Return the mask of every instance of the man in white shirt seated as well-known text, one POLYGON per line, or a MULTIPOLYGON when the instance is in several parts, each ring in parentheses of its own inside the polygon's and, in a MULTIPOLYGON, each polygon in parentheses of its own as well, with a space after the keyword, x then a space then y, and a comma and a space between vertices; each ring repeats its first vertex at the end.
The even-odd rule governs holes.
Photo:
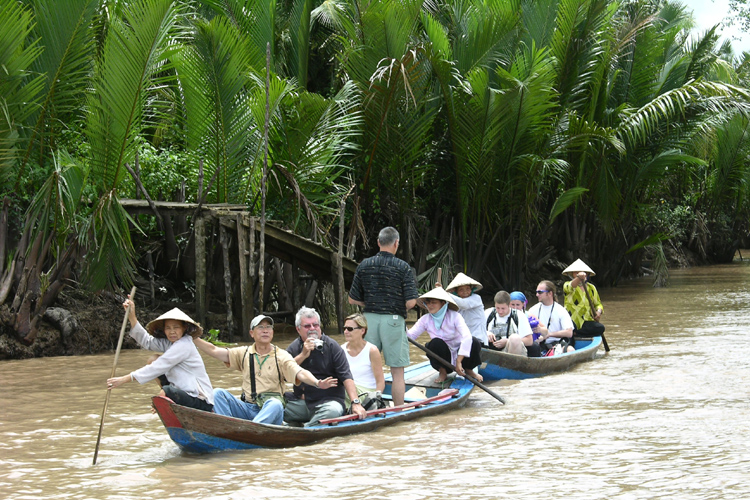
POLYGON ((539 302, 527 311, 527 315, 537 317, 539 324, 533 331, 542 335, 539 340, 543 352, 561 343, 564 345, 565 352, 573 351, 575 345, 573 336, 574 328, 573 322, 567 310, 561 305, 555 302, 555 285, 550 281, 544 280, 538 284, 536 294, 539 302))

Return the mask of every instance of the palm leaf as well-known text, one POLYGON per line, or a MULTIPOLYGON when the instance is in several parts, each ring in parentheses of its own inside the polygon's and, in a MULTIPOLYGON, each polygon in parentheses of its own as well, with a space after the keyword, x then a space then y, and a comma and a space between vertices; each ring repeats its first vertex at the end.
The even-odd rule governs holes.
POLYGON ((142 0, 128 6, 124 11, 124 18, 113 18, 102 52, 102 58, 98 63, 94 85, 94 92, 89 99, 89 118, 86 130, 91 146, 91 161, 92 177, 104 193, 116 187, 125 174, 124 164, 132 161, 135 153, 136 138, 144 124, 142 120, 148 93, 159 84, 158 75, 168 69, 170 50, 169 39, 177 34, 179 13, 169 0, 142 0))
POLYGON ((249 111, 250 99, 246 88, 252 57, 250 46, 236 27, 224 18, 218 16, 208 23, 197 21, 192 45, 184 49, 176 59, 177 74, 184 92, 185 120, 188 147, 197 159, 203 159, 208 178, 217 177, 215 202, 237 201, 235 187, 240 183, 247 165, 248 148, 253 142, 252 128, 257 125, 249 111))
POLYGON ((86 179, 87 172, 78 162, 65 152, 59 152, 54 158, 53 169, 51 174, 34 196, 27 212, 27 219, 31 225, 30 240, 33 241, 40 236, 44 241, 51 232, 55 235, 56 246, 53 250, 59 254, 60 249, 65 247, 69 235, 78 235, 76 224, 79 216, 79 206, 86 179))
POLYGON ((142 0, 123 7, 121 17, 112 17, 94 79, 94 92, 88 100, 90 109, 86 130, 91 146, 90 177, 94 188, 100 197, 86 222, 81 238, 88 255, 84 269, 87 281, 93 288, 113 287, 120 283, 130 283, 133 271, 133 251, 129 230, 130 219, 118 201, 116 189, 125 174, 124 164, 131 161, 134 157, 139 133, 146 124, 143 119, 149 93, 163 83, 160 78, 170 75, 170 56, 180 45, 169 43, 183 35, 178 29, 179 13, 169 0, 142 0))
POLYGON ((576 202, 589 190, 582 187, 577 187, 568 190, 561 194, 556 200, 550 212, 549 218, 550 224, 559 215, 576 202))
POLYGON ((83 119, 80 112, 84 97, 82 90, 89 85, 94 44, 91 23, 99 3, 95 0, 73 0, 66 3, 65 8, 60 8, 60 3, 53 0, 36 0, 34 4, 36 25, 35 30, 44 49, 35 63, 34 68, 37 73, 44 76, 43 100, 32 118, 36 121, 30 131, 30 136, 17 178, 17 184, 24 175, 26 165, 31 158, 32 152, 38 155, 38 162, 43 163, 45 158, 56 147, 59 134, 68 124, 83 119))
POLYGON ((36 111, 38 98, 44 84, 44 79, 41 75, 34 76, 31 72, 35 60, 39 57, 42 50, 37 41, 28 39, 32 34, 33 20, 32 13, 16 0, 0 0, 0 76, 0 181, 5 188, 14 176, 17 190, 20 173, 16 168, 23 132, 21 128, 28 118, 36 111))

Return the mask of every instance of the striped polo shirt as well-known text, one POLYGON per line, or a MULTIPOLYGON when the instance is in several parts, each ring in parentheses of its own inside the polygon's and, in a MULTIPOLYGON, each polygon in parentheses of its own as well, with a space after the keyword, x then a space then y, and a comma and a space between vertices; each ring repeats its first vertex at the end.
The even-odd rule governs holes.
POLYGON ((357 268, 349 294, 352 299, 365 303, 364 311, 370 313, 406 316, 406 302, 419 297, 413 272, 408 264, 389 252, 381 251, 379 253, 362 261, 357 268))

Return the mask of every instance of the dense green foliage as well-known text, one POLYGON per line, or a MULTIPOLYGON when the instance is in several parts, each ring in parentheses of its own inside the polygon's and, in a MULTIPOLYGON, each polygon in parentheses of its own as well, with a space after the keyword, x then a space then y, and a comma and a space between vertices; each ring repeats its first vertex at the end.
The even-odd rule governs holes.
MULTIPOLYGON (((199 164, 205 173, 204 202, 240 203, 257 212, 264 154, 266 47, 270 46, 269 215, 317 241, 333 244, 340 200, 353 187, 347 210, 349 240, 368 241, 386 223, 400 229, 405 256, 428 281, 435 266, 467 271, 493 288, 513 287, 582 256, 606 283, 639 272, 641 258, 650 247, 663 257, 662 243, 693 251, 704 261, 728 260, 748 228, 748 120, 747 63, 718 42, 713 30, 695 42, 687 41, 691 20, 679 2, 586 0, 139 0, 0 0, 0 184, 11 214, 9 235, 22 234, 21 241, 3 244, 3 269, 7 277, 15 243, 35 258, 37 278, 52 280, 65 264, 74 278, 96 289, 130 282, 139 257, 132 246, 128 217, 117 200, 135 196, 135 185, 127 170, 138 162, 146 192, 170 199, 184 181, 188 200, 198 197, 199 164)), ((152 241, 160 226, 140 220, 152 241)), ((14 292, 21 277, 17 268, 9 289, 14 292)))

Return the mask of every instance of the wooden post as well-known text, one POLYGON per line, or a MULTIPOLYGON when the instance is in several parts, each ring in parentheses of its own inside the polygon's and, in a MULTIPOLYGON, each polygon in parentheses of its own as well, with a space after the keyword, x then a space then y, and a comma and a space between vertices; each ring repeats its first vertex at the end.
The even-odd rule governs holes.
POLYGON ((231 241, 231 237, 222 223, 219 224, 220 238, 220 244, 222 248, 222 259, 224 270, 223 274, 225 289, 225 298, 227 310, 227 326, 229 342, 233 342, 233 335, 235 330, 233 312, 233 295, 230 262, 229 256, 231 241))
POLYGON ((335 295, 337 303, 336 312, 338 320, 338 331, 343 333, 344 319, 346 308, 346 298, 347 294, 345 288, 343 270, 343 246, 344 232, 345 212, 346 196, 341 199, 340 212, 339 230, 338 253, 332 254, 335 264, 335 268, 332 273, 335 295))
POLYGON ((294 258, 292 260, 292 309, 295 313, 301 307, 302 303, 300 292, 301 285, 300 280, 300 275, 299 268, 296 261, 298 259, 294 258))
POLYGON ((195 218, 195 234, 196 274, 196 293, 195 297, 198 320, 201 325, 205 325, 206 313, 206 285, 207 281, 206 266, 206 236, 205 219, 202 215, 195 218))
POLYGON ((150 288, 150 302, 152 307, 156 307, 155 292, 155 277, 153 260, 152 255, 152 251, 148 249, 147 254, 147 261, 149 278, 150 288))
POLYGON ((344 312, 343 305, 343 281, 338 279, 338 272, 341 267, 341 258, 340 254, 332 252, 330 255, 331 261, 331 270, 332 282, 334 290, 335 312, 337 320, 336 323, 339 333, 343 331, 343 316, 344 312))
POLYGON ((238 213, 236 219, 239 261, 240 287, 241 319, 241 338, 245 341, 249 341, 249 328, 252 317, 252 310, 248 303, 250 299, 248 296, 253 292, 248 287, 249 278, 248 261, 247 236, 246 227, 248 216, 244 213, 238 213))
POLYGON ((254 297, 256 273, 255 268, 255 243, 256 221, 256 217, 250 217, 250 222, 249 254, 249 281, 248 285, 249 289, 249 303, 248 305, 250 314, 253 318, 255 315, 254 297))

